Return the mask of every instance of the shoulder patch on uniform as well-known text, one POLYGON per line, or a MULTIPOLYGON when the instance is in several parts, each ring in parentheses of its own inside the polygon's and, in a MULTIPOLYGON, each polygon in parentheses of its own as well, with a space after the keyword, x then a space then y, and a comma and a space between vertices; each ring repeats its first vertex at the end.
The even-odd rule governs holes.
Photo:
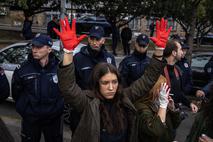
POLYGON ((0 70, 0 75, 4 75, 4 70, 2 70, 4 69, 0 70))
POLYGON ((111 57, 107 57, 106 61, 107 59, 107 63, 113 64, 112 63, 112 58, 111 57))
POLYGON ((17 67, 15 68, 20 69, 21 67, 21 65, 17 65, 17 67))
POLYGON ((189 67, 188 63, 184 63, 184 67, 187 68, 189 67))
POLYGON ((57 75, 54 75, 52 78, 54 83, 58 83, 58 79, 57 75))

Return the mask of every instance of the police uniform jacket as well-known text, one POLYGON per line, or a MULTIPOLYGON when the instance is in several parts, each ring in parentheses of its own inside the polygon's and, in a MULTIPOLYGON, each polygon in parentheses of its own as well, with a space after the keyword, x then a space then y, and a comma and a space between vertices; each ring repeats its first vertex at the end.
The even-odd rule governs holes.
POLYGON ((16 103, 16 107, 17 111, 23 118, 24 119, 32 122, 37 120, 44 119, 49 119, 53 118, 62 114, 63 110, 63 104, 64 106, 63 98, 61 97, 58 85, 58 78, 56 73, 57 69, 57 65, 59 61, 56 57, 52 54, 49 55, 49 60, 48 64, 44 67, 41 66, 37 60, 33 59, 32 54, 29 54, 28 59, 27 61, 23 63, 20 67, 15 70, 14 73, 12 83, 12 96, 16 103))
POLYGON ((181 60, 176 63, 180 69, 181 70, 182 78, 182 84, 183 90, 186 95, 189 95, 192 90, 193 85, 192 82, 192 73, 191 68, 186 58, 182 58, 181 60))
POLYGON ((75 71, 77 84, 83 89, 87 89, 89 86, 89 81, 90 75, 92 71, 92 70, 95 66, 97 64, 101 62, 106 62, 112 64, 116 66, 115 59, 113 55, 107 52, 104 48, 104 46, 101 47, 101 51, 99 52, 93 51, 89 45, 82 47, 79 53, 77 53, 74 57, 75 71))
POLYGON ((0 92, 1 90, 0 97, 0 102, 4 100, 8 97, 9 97, 10 93, 10 90, 8 81, 4 71, 0 66, 0 92))
POLYGON ((209 81, 213 81, 213 57, 211 57, 211 58, 207 64, 205 65, 204 70, 209 79, 208 81, 211 82, 209 81))
POLYGON ((122 85, 123 83, 124 87, 127 87, 133 82, 139 78, 144 74, 145 70, 148 65, 150 61, 150 58, 145 54, 147 53, 142 54, 135 51, 133 54, 123 59, 119 66, 119 71, 121 75, 122 81, 122 85))

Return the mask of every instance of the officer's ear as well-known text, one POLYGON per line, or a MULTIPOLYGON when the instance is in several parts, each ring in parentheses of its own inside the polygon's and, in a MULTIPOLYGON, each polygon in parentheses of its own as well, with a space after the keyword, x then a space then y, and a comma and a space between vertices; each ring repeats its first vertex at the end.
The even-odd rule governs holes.
POLYGON ((52 48, 50 46, 48 49, 48 53, 52 52, 52 48))
POLYGON ((101 39, 101 43, 104 44, 105 44, 105 38, 103 36, 101 39))
POLYGON ((172 53, 173 56, 176 56, 177 55, 177 51, 173 50, 172 53))

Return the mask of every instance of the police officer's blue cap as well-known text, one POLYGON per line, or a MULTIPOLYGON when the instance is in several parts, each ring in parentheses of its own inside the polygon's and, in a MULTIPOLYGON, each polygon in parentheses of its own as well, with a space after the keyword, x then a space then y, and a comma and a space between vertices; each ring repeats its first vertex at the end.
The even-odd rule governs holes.
POLYGON ((47 46, 52 47, 53 43, 51 38, 47 35, 43 34, 37 34, 32 40, 32 42, 31 42, 33 46, 40 47, 42 47, 46 45, 47 46))
POLYGON ((104 31, 103 27, 99 26, 94 26, 90 29, 89 34, 90 37, 96 37, 94 38, 101 39, 103 37, 104 37, 105 34, 104 31))
POLYGON ((185 44, 182 44, 182 49, 189 49, 189 45, 185 44))
POLYGON ((136 39, 136 41, 140 47, 146 47, 149 43, 149 37, 145 34, 140 34, 136 39))

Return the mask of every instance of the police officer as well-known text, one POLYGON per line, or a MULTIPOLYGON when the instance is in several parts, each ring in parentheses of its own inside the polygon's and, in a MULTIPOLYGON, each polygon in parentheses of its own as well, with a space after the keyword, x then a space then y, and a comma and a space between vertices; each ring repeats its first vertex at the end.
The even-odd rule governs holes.
POLYGON ((125 88, 126 87, 130 85, 130 84, 136 80, 142 75, 144 74, 145 69, 149 63, 150 59, 147 55, 147 50, 149 43, 149 38, 148 36, 144 34, 140 34, 137 38, 135 43, 135 47, 134 51, 131 55, 124 58, 119 65, 119 71, 121 75, 122 79, 122 82, 125 88))
POLYGON ((53 31, 53 28, 60 29, 60 27, 58 23, 57 15, 54 15, 51 21, 48 22, 47 27, 47 34, 53 39, 57 39, 58 38, 57 34, 53 31))
POLYGON ((100 26, 94 26, 89 30, 88 45, 86 46, 81 48, 80 52, 75 55, 74 58, 75 70, 76 76, 76 80, 79 86, 83 89, 87 89, 89 87, 88 80, 89 82, 89 77, 93 68, 97 63, 104 62, 110 63, 116 66, 115 59, 113 55, 107 52, 104 45, 105 41, 104 34, 105 36, 104 29, 100 26))
MULTIPOLYGON (((75 55, 73 60, 74 60, 75 67, 75 71, 76 81, 80 88, 83 89, 88 89, 89 87, 89 81, 90 75, 93 69, 97 63, 104 62, 110 63, 116 66, 115 59, 113 55, 107 52, 104 46, 105 41, 104 34, 105 36, 104 29, 100 26, 94 26, 90 29, 89 34, 88 41, 88 45, 81 48, 80 52, 75 55)), ((75 130, 79 122, 80 118, 80 114, 74 110, 71 110, 70 113, 70 127, 73 133, 74 133, 75 130)))
POLYGON ((5 99, 9 97, 10 91, 9 84, 6 76, 4 72, 3 68, 0 67, 0 91, 1 89, 0 98, 0 102, 4 101, 5 99))
POLYGON ((132 32, 130 28, 129 28, 127 24, 122 30, 121 33, 122 44, 124 52, 124 55, 130 55, 130 44, 132 37, 132 32))
POLYGON ((208 81, 208 82, 213 81, 213 55, 211 58, 206 65, 205 64, 204 70, 209 80, 208 81))
POLYGON ((49 36, 40 34, 35 37, 32 41, 32 53, 29 54, 27 61, 23 63, 20 67, 15 70, 14 73, 12 83, 12 96, 16 103, 16 108, 17 112, 21 115, 22 119, 22 125, 21 134, 22 142, 39 142, 41 137, 41 133, 43 133, 46 142, 63 142, 62 128, 63 124, 62 118, 64 102, 60 94, 58 86, 58 80, 56 72, 59 61, 52 53, 52 41, 49 36))
POLYGON ((191 93, 192 89, 192 73, 191 68, 186 58, 186 54, 189 48, 189 46, 180 42, 182 47, 183 55, 182 53, 181 61, 180 59, 177 63, 176 61, 176 65, 180 68, 182 75, 182 85, 184 93, 184 94, 189 95, 191 93))
POLYGON ((205 97, 209 98, 213 95, 210 94, 210 88, 213 84, 213 57, 211 57, 211 58, 207 64, 205 65, 204 70, 206 75, 208 79, 208 84, 204 86, 201 90, 197 90, 196 92, 196 96, 199 97, 205 97))

